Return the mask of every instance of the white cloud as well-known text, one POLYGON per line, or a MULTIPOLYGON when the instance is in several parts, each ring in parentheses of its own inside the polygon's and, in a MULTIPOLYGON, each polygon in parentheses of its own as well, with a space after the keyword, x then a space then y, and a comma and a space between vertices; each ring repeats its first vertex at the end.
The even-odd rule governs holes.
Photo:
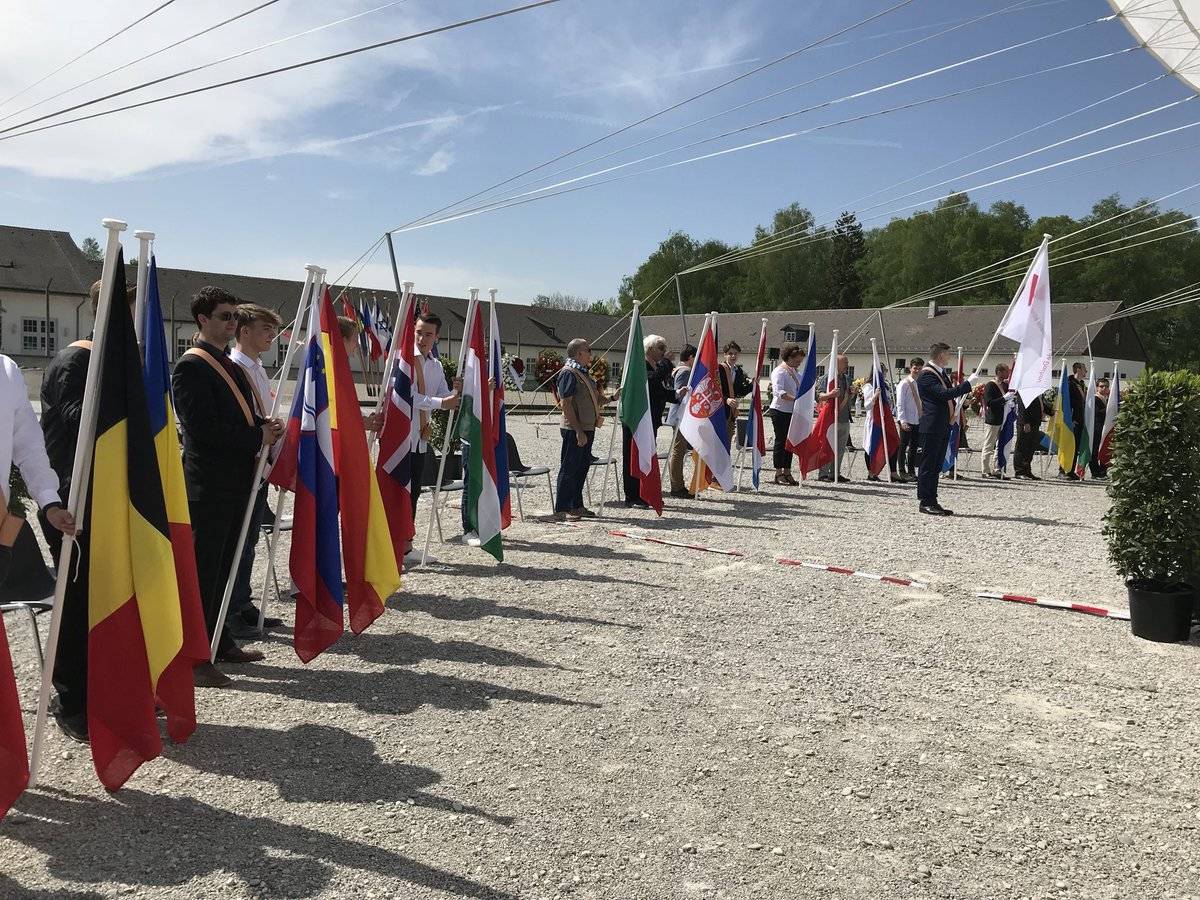
POLYGON ((450 168, 454 160, 454 156, 449 144, 435 151, 424 164, 414 170, 413 174, 421 176, 431 176, 444 173, 450 168))

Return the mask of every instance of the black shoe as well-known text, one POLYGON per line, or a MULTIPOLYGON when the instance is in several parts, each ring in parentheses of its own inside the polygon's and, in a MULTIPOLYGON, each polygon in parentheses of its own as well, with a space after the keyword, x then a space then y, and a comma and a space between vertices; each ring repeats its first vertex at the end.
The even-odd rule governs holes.
POLYGON ((89 744, 88 721, 86 711, 69 714, 64 714, 59 703, 58 698, 54 698, 51 704, 50 711, 54 718, 56 723, 65 736, 74 741, 81 744, 89 744))
POLYGON ((832 483, 834 480, 832 476, 827 476, 822 475, 818 476, 818 481, 832 483))
POLYGON ((625 506, 628 508, 632 508, 651 509, 650 505, 643 500, 638 499, 624 501, 625 506))
POLYGON ((1058 477, 1061 479, 1071 481, 1079 481, 1080 479, 1077 474, 1073 472, 1067 473, 1060 473, 1058 477))
POLYGON ((196 687, 209 688, 224 688, 233 684, 233 680, 219 670, 210 662, 204 662, 193 669, 194 683, 196 687))
POLYGON ((226 627, 232 637, 242 640, 253 640, 261 638, 262 636, 257 627, 257 616, 254 620, 254 624, 251 624, 243 619, 241 615, 234 615, 227 620, 226 627))
MULTIPOLYGON (((252 603, 242 610, 239 615, 243 622, 254 626, 256 635, 260 610, 252 603)), ((267 616, 263 623, 263 627, 267 629, 283 626, 283 620, 279 618, 267 616)))
POLYGON ((690 491, 684 488, 679 489, 672 489, 669 494, 669 496, 677 498, 690 499, 694 499, 694 494, 690 491))
POLYGON ((937 516, 942 516, 953 515, 949 511, 936 504, 921 504, 919 507, 919 513, 937 516))
POLYGON ((879 482, 881 479, 876 475, 868 475, 866 480, 869 482, 879 482))
POLYGON ((911 479, 909 477, 902 474, 897 474, 892 477, 893 483, 904 484, 908 483, 911 479))
POLYGON ((850 483, 851 479, 847 477, 838 475, 840 476, 837 479, 838 483, 850 483))

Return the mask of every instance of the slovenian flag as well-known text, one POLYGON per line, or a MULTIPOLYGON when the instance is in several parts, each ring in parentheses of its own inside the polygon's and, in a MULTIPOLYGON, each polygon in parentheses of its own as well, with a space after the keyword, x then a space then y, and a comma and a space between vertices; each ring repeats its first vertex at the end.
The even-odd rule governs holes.
POLYGON ((719 380, 715 334, 715 312, 707 317, 703 334, 691 372, 687 402, 678 431, 691 446, 701 462, 724 491, 730 491, 733 485, 731 457, 729 451, 728 421, 725 401, 719 380))
POLYGON ((490 307, 489 352, 489 370, 495 387, 491 390, 492 420, 494 426, 493 441, 494 473, 500 509, 501 529, 511 526, 511 506, 504 379, 502 371, 502 347, 494 300, 490 307))
POLYGON ((1110 395, 1107 401, 1105 418, 1101 432, 1098 459, 1101 465, 1107 466, 1111 460, 1112 452, 1112 440, 1119 412, 1121 388, 1120 379, 1117 363, 1114 362, 1114 370, 1112 375, 1110 395))
POLYGON ((752 482, 755 489, 759 488, 762 462, 766 452, 761 396, 760 375, 765 360, 766 348, 766 319, 763 318, 755 367, 753 375, 752 390, 745 428, 745 446, 751 451, 752 465, 752 482))
POLYGON ((887 466, 889 457, 898 447, 899 438, 889 396, 887 375, 880 366, 877 350, 873 347, 873 362, 872 377, 873 399, 866 426, 867 435, 864 442, 868 469, 871 474, 876 475, 887 466))
MULTIPOLYGON (((639 496, 661 516, 663 505, 655 436, 650 410, 646 367, 637 362, 625 367, 618 407, 618 417, 630 435, 629 475, 639 482, 639 496)), ((643 333, 640 316, 639 305, 635 303, 631 325, 629 349, 643 346, 643 333)))
POLYGON ((468 490, 465 498, 467 523, 478 536, 481 547, 499 561, 503 561, 501 510, 497 481, 495 448, 496 427, 488 380, 487 354, 483 331, 482 309, 476 300, 468 313, 467 332, 464 336, 466 350, 462 374, 463 388, 457 430, 463 444, 464 462, 467 473, 468 490))

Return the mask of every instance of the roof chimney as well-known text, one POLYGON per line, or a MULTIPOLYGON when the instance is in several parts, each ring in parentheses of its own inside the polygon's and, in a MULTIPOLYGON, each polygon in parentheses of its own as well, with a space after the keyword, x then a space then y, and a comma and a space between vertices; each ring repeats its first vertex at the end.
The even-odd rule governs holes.
POLYGON ((933 319, 939 314, 939 309, 937 299, 930 301, 928 305, 928 318, 933 319))

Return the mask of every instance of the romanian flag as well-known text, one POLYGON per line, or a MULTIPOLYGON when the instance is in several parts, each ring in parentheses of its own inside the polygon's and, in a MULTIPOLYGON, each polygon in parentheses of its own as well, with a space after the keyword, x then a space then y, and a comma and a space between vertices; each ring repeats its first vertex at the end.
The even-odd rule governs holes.
POLYGON ((313 298, 305 360, 298 379, 289 428, 289 439, 279 459, 293 474, 289 487, 295 491, 290 571, 297 588, 294 647, 299 658, 306 663, 333 644, 344 633, 344 601, 338 533, 338 489, 334 466, 334 449, 323 336, 320 330, 320 312, 313 298))
POLYGON ((164 502, 180 603, 184 642, 178 655, 159 679, 158 698, 167 715, 168 732, 175 742, 185 741, 195 728, 194 693, 191 671, 194 665, 209 659, 209 648, 197 576, 193 539, 176 423, 170 389, 170 372, 157 278, 156 261, 151 257, 148 271, 143 333, 145 359, 143 373, 148 415, 164 502))
POLYGON ((184 630, 175 561, 142 374, 142 363, 126 298, 125 265, 119 256, 108 296, 102 298, 99 331, 103 336, 98 384, 88 388, 97 391, 97 419, 89 502, 84 522, 90 527, 89 565, 88 714, 93 762, 100 780, 108 790, 117 790, 143 763, 161 754, 162 745, 155 713, 156 694, 181 728, 190 711, 191 668, 175 664, 184 648, 184 630))
MULTIPOLYGON (((2 617, 0 617, 0 817, 1 819, 27 786, 29 777, 29 768, 24 729, 17 688, 2 617)), ((6 499, 0 490, 0 499, 6 499)))
POLYGON ((1065 473, 1073 472, 1076 452, 1073 423, 1073 413, 1071 401, 1069 371, 1064 358, 1061 372, 1058 401, 1049 436, 1056 447, 1060 468, 1065 473))
POLYGON ((375 470, 371 461, 358 397, 330 295, 327 287, 319 309, 322 350, 328 367, 326 372, 331 425, 335 432, 333 441, 341 523, 342 550, 351 628, 357 634, 367 628, 384 611, 384 603, 400 586, 399 564, 389 527, 375 470))
POLYGON ((402 560, 409 540, 415 535, 412 514, 412 455, 416 450, 420 424, 414 425, 414 418, 419 422, 419 414, 413 407, 413 392, 417 364, 415 353, 415 323, 411 297, 402 302, 400 313, 401 326, 399 351, 391 355, 392 365, 388 394, 383 406, 383 423, 380 429, 376 473, 387 517, 396 558, 402 560))

